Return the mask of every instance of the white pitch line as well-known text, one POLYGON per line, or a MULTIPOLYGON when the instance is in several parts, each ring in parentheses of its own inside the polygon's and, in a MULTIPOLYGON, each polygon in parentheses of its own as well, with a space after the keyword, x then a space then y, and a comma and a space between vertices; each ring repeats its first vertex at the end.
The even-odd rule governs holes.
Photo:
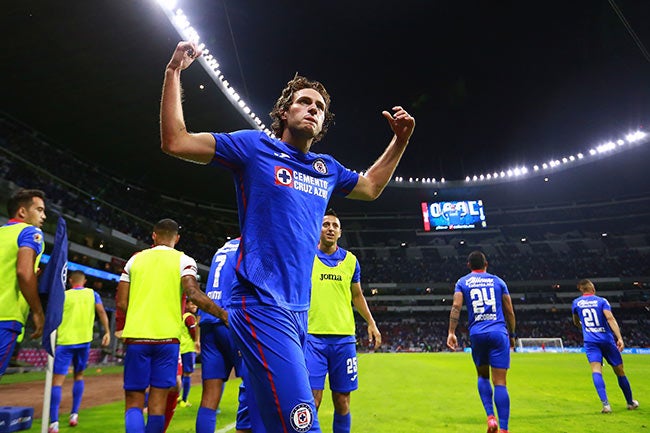
POLYGON ((236 423, 232 423, 228 425, 221 429, 215 431, 217 432, 214 433, 226 433, 231 431, 235 429, 236 423))

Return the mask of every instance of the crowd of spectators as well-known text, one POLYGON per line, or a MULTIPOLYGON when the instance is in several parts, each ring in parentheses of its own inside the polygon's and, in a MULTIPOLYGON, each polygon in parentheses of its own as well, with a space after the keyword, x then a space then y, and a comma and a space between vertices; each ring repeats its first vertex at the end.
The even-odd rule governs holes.
MULTIPOLYGON (((620 236, 613 234, 595 241, 583 232, 572 230, 553 235, 540 232, 534 234, 525 249, 519 244, 522 240, 511 234, 507 224, 533 223, 544 214, 537 209, 528 211, 504 212, 492 220, 504 225, 500 232, 473 238, 473 245, 453 237, 426 238, 430 241, 425 245, 416 246, 416 228, 409 232, 413 250, 409 252, 409 243, 396 241, 375 242, 360 220, 346 226, 346 240, 356 239, 358 243, 345 245, 360 257, 363 284, 384 283, 446 283, 450 285, 467 272, 466 257, 469 250, 488 245, 489 270, 508 281, 568 280, 581 278, 650 276, 650 234, 635 235, 633 247, 620 236), (367 247, 375 243, 377 250, 367 247), (350 236, 356 230, 360 236, 350 236)), ((0 115, 0 177, 21 187, 40 188, 46 192, 49 204, 73 216, 82 217, 98 227, 103 226, 131 236, 144 244, 149 244, 152 224, 162 216, 178 219, 182 226, 182 249, 201 263, 208 264, 213 253, 227 238, 238 234, 236 212, 224 213, 219 210, 181 200, 170 202, 170 198, 110 175, 98 167, 93 167, 50 144, 39 133, 0 115)), ((447 316, 433 313, 429 316, 380 317, 379 322, 384 340, 381 351, 444 351, 447 332, 447 316)), ((581 341, 580 331, 572 325, 570 318, 556 313, 527 312, 518 316, 518 332, 520 337, 562 337, 566 346, 578 346, 581 341)), ((650 323, 647 309, 624 312, 618 319, 627 321, 622 328, 628 345, 650 347, 650 323)), ((557 218, 589 218, 590 211, 600 217, 616 216, 621 213, 620 203, 613 203, 609 206, 570 206, 564 209, 553 209, 557 218)), ((90 284, 102 295, 110 312, 114 296, 114 283, 93 279, 90 284)), ((94 263, 83 255, 75 255, 70 260, 118 273, 111 263, 94 263)), ((631 201, 631 213, 647 212, 648 200, 631 201)), ((459 327, 460 346, 469 344, 466 329, 459 327)), ((364 327, 359 325, 360 345, 367 346, 364 327)), ((373 221, 368 224, 378 226, 381 222, 373 221)), ((536 302, 533 295, 527 301, 536 302)), ((401 227, 402 234, 409 230, 401 227)))
MULTIPOLYGON (((426 315, 419 314, 385 316, 374 314, 382 336, 382 345, 379 351, 388 352, 436 352, 448 350, 446 346, 449 312, 439 312, 426 315)), ((582 347, 582 331, 573 324, 571 314, 568 310, 564 312, 534 311, 516 311, 518 338, 561 338, 565 347, 582 347)), ((627 310, 620 309, 613 311, 620 326, 626 347, 637 347, 646 348, 650 347, 650 312, 646 309, 627 310)), ((456 332, 460 348, 471 347, 466 320, 462 318, 456 332)), ((358 345, 360 350, 369 350, 372 346, 367 339, 367 329, 362 319, 357 324, 358 345)))

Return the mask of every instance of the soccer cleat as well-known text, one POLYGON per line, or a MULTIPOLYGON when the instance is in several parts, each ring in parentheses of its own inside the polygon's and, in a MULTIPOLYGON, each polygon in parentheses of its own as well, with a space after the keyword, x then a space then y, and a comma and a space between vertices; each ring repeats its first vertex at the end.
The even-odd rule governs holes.
POLYGON ((188 401, 181 400, 179 404, 182 408, 184 408, 191 407, 193 405, 188 401))
POLYGON ((76 413, 71 413, 69 419, 69 426, 74 427, 78 425, 78 414, 76 413))
POLYGON ((57 420, 56 422, 52 422, 49 426, 48 431, 48 433, 59 433, 59 423, 57 420))
POLYGON ((611 413, 612 411, 611 406, 608 404, 604 404, 602 408, 601 413, 606 414, 611 413))
POLYGON ((498 429, 498 423, 496 417, 492 415, 489 415, 487 419, 487 433, 497 433, 498 429))
POLYGON ((636 400, 632 400, 632 402, 627 405, 627 409, 630 410, 634 410, 638 408, 639 406, 639 402, 636 400))

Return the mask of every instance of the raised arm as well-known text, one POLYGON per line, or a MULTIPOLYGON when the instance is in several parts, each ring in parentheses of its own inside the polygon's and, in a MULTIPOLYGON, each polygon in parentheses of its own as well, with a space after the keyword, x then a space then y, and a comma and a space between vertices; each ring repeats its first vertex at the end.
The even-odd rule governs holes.
POLYGON ((224 321, 224 323, 228 324, 228 316, 226 310, 223 309, 215 304, 204 292, 200 290, 198 283, 195 277, 190 275, 182 276, 181 282, 184 292, 192 302, 198 306, 202 310, 224 321))
POLYGON ((166 67, 162 93, 160 114, 161 142, 161 147, 164 152, 175 157, 196 163, 207 164, 212 160, 215 150, 215 139, 210 133, 189 133, 186 128, 183 114, 180 76, 182 70, 186 69, 194 60, 200 56, 201 52, 193 42, 180 42, 177 46, 170 61, 166 67))
POLYGON ((26 247, 20 247, 17 254, 16 273, 18 284, 21 292, 28 304, 32 312, 32 316, 36 330, 29 336, 34 339, 42 335, 45 318, 43 308, 38 295, 38 289, 37 278, 34 269, 34 265, 36 257, 36 253, 32 248, 26 247))
POLYGON ((448 333, 447 342, 447 346, 451 349, 455 351, 458 347, 457 338, 455 333, 459 320, 463 302, 463 292, 455 292, 453 298, 453 302, 452 307, 450 313, 448 333))
POLYGON ((408 144, 411 135, 415 126, 415 120, 400 106, 393 107, 394 115, 384 110, 382 114, 387 120, 394 135, 389 144, 383 153, 367 171, 364 176, 359 176, 359 179, 355 187, 347 198, 370 201, 374 200, 378 198, 390 180, 408 144))
POLYGON ((359 282, 351 284, 352 301, 355 308, 364 319, 366 321, 368 329, 368 337, 370 342, 374 343, 374 349, 377 349, 381 344, 382 338, 371 312, 363 295, 360 283, 359 282))

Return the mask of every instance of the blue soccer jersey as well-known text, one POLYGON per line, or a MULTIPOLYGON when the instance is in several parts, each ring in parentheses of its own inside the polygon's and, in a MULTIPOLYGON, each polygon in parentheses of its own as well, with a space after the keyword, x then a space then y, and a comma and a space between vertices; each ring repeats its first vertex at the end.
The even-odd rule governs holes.
POLYGON ((455 292, 462 292, 468 312, 469 326, 470 335, 486 333, 496 331, 507 333, 506 323, 504 318, 502 306, 502 296, 509 293, 505 282, 500 278, 486 272, 474 271, 459 279, 455 287, 455 292))
POLYGON ((252 290, 256 298, 263 304, 275 305, 294 311, 305 311, 309 308, 311 271, 314 257, 314 249, 318 242, 321 221, 331 194, 348 195, 357 184, 359 175, 344 167, 331 156, 309 152, 305 154, 293 147, 260 131, 247 130, 230 133, 213 134, 216 141, 213 163, 223 166, 232 171, 237 192, 239 219, 242 235, 237 261, 237 273, 254 287, 238 285, 233 292, 233 300, 243 295, 250 295, 252 290))
MULTIPOLYGON (((206 295, 218 306, 225 309, 228 305, 232 288, 236 281, 235 265, 236 263, 236 254, 241 240, 237 238, 227 242, 214 254, 206 284, 206 295)), ((207 312, 202 311, 199 313, 201 317, 200 324, 215 323, 222 323, 221 319, 215 317, 207 312)))
POLYGON ((577 315, 582 325, 583 336, 585 344, 586 343, 614 342, 614 337, 603 311, 606 310, 612 311, 609 302, 604 298, 591 294, 586 294, 574 299, 572 306, 572 313, 577 315))

